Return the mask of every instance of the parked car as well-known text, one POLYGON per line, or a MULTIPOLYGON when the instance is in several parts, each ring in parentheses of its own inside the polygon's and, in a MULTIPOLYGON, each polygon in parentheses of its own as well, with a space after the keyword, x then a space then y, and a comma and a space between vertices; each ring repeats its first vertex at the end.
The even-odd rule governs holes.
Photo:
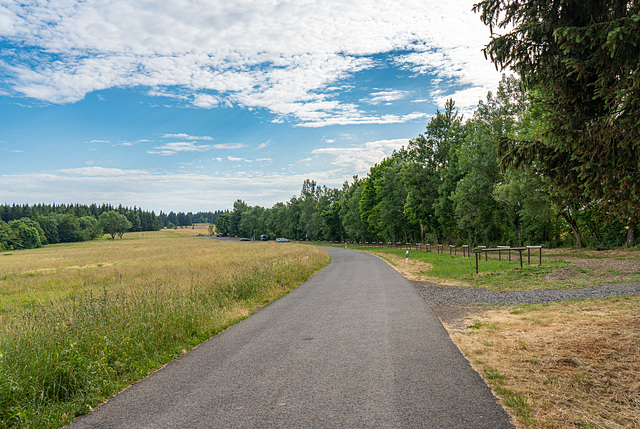
POLYGON ((266 234, 262 234, 259 239, 261 240, 259 241, 267 241, 269 240, 269 236, 266 234))
POLYGON ((251 241, 249 238, 243 237, 239 239, 241 240, 239 241, 251 241))
POLYGON ((290 242, 290 240, 285 238, 277 238, 276 241, 277 242, 281 243, 282 242, 290 242))

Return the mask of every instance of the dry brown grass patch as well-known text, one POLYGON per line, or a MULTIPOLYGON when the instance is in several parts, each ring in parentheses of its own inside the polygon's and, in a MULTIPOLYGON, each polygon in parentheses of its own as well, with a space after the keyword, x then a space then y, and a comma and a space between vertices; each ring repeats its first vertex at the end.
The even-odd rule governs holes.
POLYGON ((377 256, 389 263, 392 267, 406 278, 411 281, 435 283, 446 286, 469 286, 469 284, 452 279, 446 279, 431 277, 427 275, 428 271, 432 269, 434 265, 415 259, 409 258, 408 263, 405 263, 405 258, 390 253, 386 253, 371 251, 367 252, 377 256))
POLYGON ((526 404, 522 408, 506 407, 522 428, 640 428, 640 297, 593 301, 537 306, 524 310, 500 309, 474 315, 468 319, 469 327, 461 333, 453 333, 452 338, 478 371, 494 389, 504 404, 506 399, 516 396, 522 398, 526 404))

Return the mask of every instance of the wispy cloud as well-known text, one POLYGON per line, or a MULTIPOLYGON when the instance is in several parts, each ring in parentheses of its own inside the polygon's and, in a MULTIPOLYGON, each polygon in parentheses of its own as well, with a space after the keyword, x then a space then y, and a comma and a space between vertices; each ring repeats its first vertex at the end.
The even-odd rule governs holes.
POLYGON ((271 140, 268 140, 268 141, 261 143, 257 146, 257 149, 260 150, 265 149, 271 145, 272 144, 271 140))
POLYGON ((153 147, 153 149, 146 152, 152 154, 169 155, 173 155, 179 152, 204 152, 212 149, 213 145, 198 145, 192 142, 173 142, 162 145, 153 147))
MULTIPOLYGON (((390 123, 390 118, 359 109, 338 97, 348 78, 361 71, 380 66, 374 56, 406 52, 397 58, 396 64, 417 74, 430 73, 458 84, 462 90, 478 87, 485 94, 500 78, 480 52, 490 33, 470 10, 475 0, 444 2, 438 0, 353 0, 347 4, 340 0, 306 3, 291 0, 279 2, 190 2, 187 8, 180 2, 112 0, 108 2, 5 2, 0 14, 0 36, 8 46, 0 68, 9 77, 0 91, 55 103, 67 103, 81 100, 90 92, 117 87, 147 87, 150 94, 172 98, 199 108, 217 108, 230 105, 267 109, 275 115, 275 121, 290 120, 311 126, 368 123, 390 123), (31 47, 28 54, 11 49, 11 45, 31 47)), ((401 92, 391 89, 369 99, 369 106, 398 100, 401 92)), ((473 98, 472 91, 460 95, 473 98)), ((407 119, 400 115, 391 122, 407 119)), ((466 98, 458 104, 469 103, 466 98)))
POLYGON ((258 204, 267 207, 271 206, 275 201, 285 201, 291 198, 300 188, 308 173, 312 173, 314 178, 328 185, 339 186, 340 182, 333 179, 334 171, 308 172, 304 174, 279 173, 237 170, 212 174, 197 173, 106 168, 94 166, 28 174, 0 175, 0 182, 6 186, 2 197, 17 203, 37 201, 45 202, 90 204, 96 202, 106 202, 141 207, 147 210, 161 211, 182 210, 186 207, 194 211, 230 207, 237 198, 242 198, 252 205, 258 204), (30 201, 23 200, 26 188, 30 190, 30 201))
POLYGON ((211 145, 212 148, 219 149, 239 149, 247 147, 247 145, 242 143, 222 143, 220 144, 215 144, 211 145))
POLYGON ((409 92, 408 91, 392 90, 384 91, 375 92, 370 94, 370 98, 363 100, 364 102, 375 105, 381 104, 385 104, 390 103, 394 101, 400 100, 408 96, 409 92))
POLYGON ((175 134, 164 134, 161 138, 167 139, 171 139, 192 140, 203 140, 212 141, 214 137, 208 136, 195 136, 184 133, 179 133, 175 134))
POLYGON ((340 147, 320 148, 313 150, 312 154, 333 156, 332 164, 342 167, 352 172, 352 174, 366 174, 370 168, 392 154, 394 150, 398 150, 403 146, 407 146, 409 139, 405 139, 381 140, 368 142, 364 144, 345 147, 340 147))
POLYGON ((428 114, 421 112, 414 112, 409 114, 403 115, 388 114, 379 116, 355 114, 341 117, 327 117, 314 121, 309 121, 298 126, 305 127, 316 128, 331 125, 357 125, 380 124, 387 124, 404 123, 418 120, 422 120, 428 117, 428 114))

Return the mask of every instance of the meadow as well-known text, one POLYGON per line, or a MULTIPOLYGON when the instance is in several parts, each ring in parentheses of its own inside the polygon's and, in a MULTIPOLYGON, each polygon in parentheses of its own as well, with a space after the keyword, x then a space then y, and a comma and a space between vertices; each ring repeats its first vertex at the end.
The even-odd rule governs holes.
POLYGON ((104 239, 72 244, 61 244, 0 254, 0 418, 0 427, 58 427, 89 411, 107 398, 214 335, 292 290, 329 262, 330 256, 319 248, 291 243, 222 241, 193 236, 200 230, 181 229, 126 234, 122 240, 104 239))

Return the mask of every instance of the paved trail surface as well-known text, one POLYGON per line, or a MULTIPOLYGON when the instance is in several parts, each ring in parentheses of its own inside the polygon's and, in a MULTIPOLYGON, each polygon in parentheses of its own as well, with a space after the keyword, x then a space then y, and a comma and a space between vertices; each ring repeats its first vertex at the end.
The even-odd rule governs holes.
POLYGON ((333 255, 331 264, 310 280, 286 296, 198 347, 75 422, 73 428, 103 427, 152 428, 263 428, 268 427, 315 428, 451 428, 496 429, 512 427, 506 414, 490 391, 453 344, 438 319, 411 284, 383 261, 374 256, 344 249, 326 249, 333 255))

